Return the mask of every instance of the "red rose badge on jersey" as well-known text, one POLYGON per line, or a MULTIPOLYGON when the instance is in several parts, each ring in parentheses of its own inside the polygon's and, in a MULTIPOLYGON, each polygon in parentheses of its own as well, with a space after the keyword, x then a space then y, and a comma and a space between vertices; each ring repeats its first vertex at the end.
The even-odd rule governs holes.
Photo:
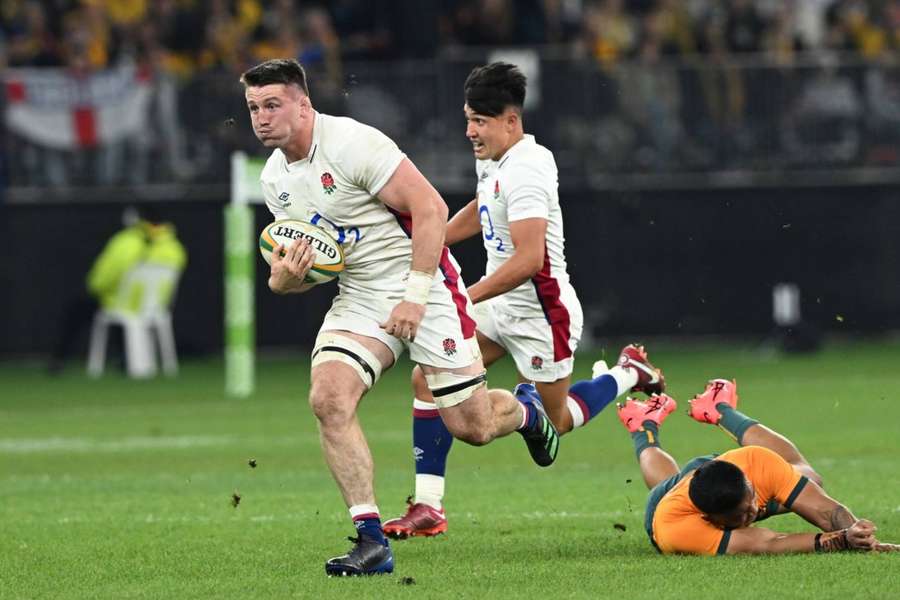
POLYGON ((326 172, 321 175, 321 182, 324 190, 326 194, 331 194, 336 190, 336 185, 333 178, 331 174, 326 172))
POLYGON ((451 338, 447 338, 443 340, 443 349, 444 353, 448 356, 453 356, 456 352, 456 342, 451 338))
POLYGON ((543 361, 541 357, 537 356, 533 356, 531 360, 531 366, 533 370, 541 370, 543 365, 543 361))
POLYGON ((494 200, 496 200, 499 198, 500 192, 499 180, 498 180, 496 181, 495 182, 495 186, 493 196, 494 200))

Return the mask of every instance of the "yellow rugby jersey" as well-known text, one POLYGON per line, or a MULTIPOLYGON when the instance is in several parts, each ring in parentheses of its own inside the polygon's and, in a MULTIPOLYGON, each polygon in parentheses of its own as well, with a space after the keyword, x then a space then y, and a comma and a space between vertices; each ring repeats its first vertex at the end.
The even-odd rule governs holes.
MULTIPOLYGON (((652 522, 653 541, 662 553, 683 553, 712 555, 725 553, 730 535, 730 531, 720 529, 705 520, 702 512, 691 502, 688 491, 693 471, 682 478, 658 503, 652 522)), ((730 462, 739 467, 754 487, 760 512, 757 520, 767 517, 766 506, 772 499, 789 508, 808 480, 773 450, 757 446, 746 446, 722 454, 715 459, 730 462)))

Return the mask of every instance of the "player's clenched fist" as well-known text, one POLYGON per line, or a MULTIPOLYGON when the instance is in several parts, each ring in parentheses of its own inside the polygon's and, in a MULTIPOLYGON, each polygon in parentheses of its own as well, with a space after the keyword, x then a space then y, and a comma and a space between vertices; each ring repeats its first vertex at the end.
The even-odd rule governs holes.
POLYGON ((859 519, 846 530, 846 536, 849 546, 854 549, 863 549, 868 550, 873 549, 877 542, 874 536, 876 528, 872 522, 865 519, 859 519))
POLYGON ((314 252, 305 239, 300 238, 296 240, 285 250, 284 246, 280 244, 275 247, 272 254, 271 272, 269 280, 269 286, 272 291, 278 293, 286 293, 300 289, 303 285, 305 279, 314 262, 314 252))
POLYGON ((413 341, 425 313, 426 305, 404 300, 395 306, 386 322, 380 325, 383 330, 399 339, 413 341))

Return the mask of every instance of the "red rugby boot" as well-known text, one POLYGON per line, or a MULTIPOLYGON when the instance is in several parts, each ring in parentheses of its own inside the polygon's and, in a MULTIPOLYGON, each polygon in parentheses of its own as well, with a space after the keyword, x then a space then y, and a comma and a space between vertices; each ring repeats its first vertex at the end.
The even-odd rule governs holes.
POLYGON ((643 392, 648 395, 655 394, 661 394, 665 389, 665 380, 662 372, 649 362, 646 351, 642 345, 630 344, 622 349, 617 364, 623 368, 633 368, 638 376, 638 383, 631 388, 631 392, 643 392))
POLYGON ((385 535, 396 540, 402 540, 409 537, 422 536, 426 537, 435 536, 447 531, 448 523, 443 509, 438 510, 424 503, 413 503, 410 496, 407 500, 408 508, 404 516, 388 520, 382 526, 385 535))

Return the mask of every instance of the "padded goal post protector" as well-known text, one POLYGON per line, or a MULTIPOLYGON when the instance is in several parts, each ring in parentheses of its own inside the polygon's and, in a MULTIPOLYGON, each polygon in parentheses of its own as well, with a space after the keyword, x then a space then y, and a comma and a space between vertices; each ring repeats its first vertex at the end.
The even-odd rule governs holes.
POLYGON ((266 160, 249 158, 242 153, 233 153, 231 160, 231 202, 224 208, 225 304, 224 316, 225 340, 225 391, 227 396, 246 397, 253 393, 255 386, 255 298, 254 291, 255 265, 257 249, 254 212, 250 204, 264 202, 258 181, 266 160))

